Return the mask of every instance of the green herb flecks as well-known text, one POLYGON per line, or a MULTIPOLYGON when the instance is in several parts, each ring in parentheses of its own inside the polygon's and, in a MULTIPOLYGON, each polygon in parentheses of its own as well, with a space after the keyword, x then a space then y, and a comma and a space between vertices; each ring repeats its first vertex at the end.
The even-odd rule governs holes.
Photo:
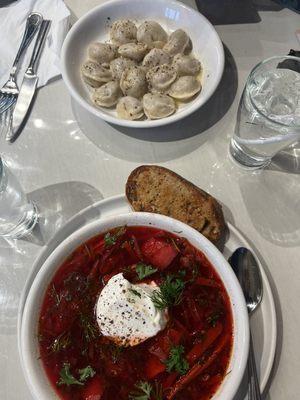
POLYGON ((193 267, 192 272, 192 281, 194 281, 199 274, 199 267, 196 263, 193 267))
POLYGON ((222 314, 222 312, 214 312, 214 313, 208 316, 207 319, 206 319, 209 324, 213 327, 215 327, 217 322, 220 318, 222 314))
POLYGON ((155 382, 154 386, 148 382, 146 381, 139 381, 135 386, 135 390, 129 394, 129 399, 132 400, 151 400, 149 399, 158 400, 163 400, 163 391, 161 383, 155 382))
POLYGON ((185 357, 184 356, 184 348, 181 344, 177 346, 173 346, 170 350, 169 356, 165 363, 166 364, 166 368, 168 372, 175 371, 182 375, 186 374, 186 373, 189 369, 189 365, 185 357))
POLYGON ((111 344, 110 347, 110 351, 113 363, 116 363, 118 360, 124 349, 123 347, 118 346, 114 344, 111 344))
POLYGON ((152 396, 154 400, 163 400, 163 388, 160 382, 155 381, 155 384, 152 390, 152 396))
POLYGON ((50 294, 53 299, 55 302, 56 307, 58 307, 60 304, 62 300, 63 296, 63 295, 58 293, 54 284, 52 284, 52 286, 50 294))
POLYGON ((79 381, 78 379, 74 377, 70 370, 70 364, 68 363, 64 363, 62 368, 60 372, 60 378, 58 382, 57 383, 58 386, 66 385, 67 386, 74 385, 78 385, 82 386, 86 380, 93 377, 96 373, 92 367, 88 365, 87 367, 78 370, 79 376, 79 381))
POLYGON ((57 353, 68 348, 71 344, 70 334, 68 332, 64 332, 61 334, 56 338, 54 340, 50 346, 49 347, 50 353, 57 353))
POLYGON ((130 292, 134 295, 139 297, 140 299, 141 297, 141 293, 134 289, 130 288, 129 290, 128 288, 129 292, 130 292))
POLYGON ((90 366, 88 366, 82 369, 78 369, 80 370, 78 371, 80 375, 79 381, 81 382, 85 382, 88 378, 92 378, 96 373, 94 369, 90 366))
POLYGON ((178 252, 179 254, 180 252, 180 250, 176 242, 172 237, 171 240, 171 241, 174 247, 178 252))
POLYGON ((185 285, 184 281, 178 277, 172 275, 168 275, 164 282, 161 284, 159 289, 154 291, 151 296, 151 299, 154 305, 158 309, 164 309, 170 306, 174 306, 179 304, 182 300, 182 295, 185 285))
POLYGON ((57 383, 58 386, 67 385, 65 386, 75 385, 79 385, 81 386, 85 384, 76 379, 72 374, 70 370, 70 364, 68 363, 64 363, 62 368, 60 372, 60 378, 58 382, 57 383))
POLYGON ((149 383, 145 381, 139 381, 135 386, 136 388, 137 389, 130 394, 129 395, 129 399, 132 400, 150 400, 151 396, 152 389, 152 385, 149 383))
POLYGON ((117 240, 116 236, 113 235, 109 232, 104 236, 105 246, 108 247, 112 246, 116 244, 117 240))
POLYGON ((105 245, 106 247, 110 247, 116 244, 118 238, 123 235, 126 231, 126 227, 122 227, 118 229, 117 229, 115 233, 113 233, 109 232, 105 234, 104 239, 105 245))
POLYGON ((95 339, 99 336, 99 331, 98 329, 93 322, 94 321, 91 321, 89 317, 83 314, 81 314, 80 317, 80 324, 82 328, 85 340, 88 342, 89 342, 95 339))
POLYGON ((56 288, 54 284, 53 283, 51 289, 50 294, 55 303, 55 306, 58 307, 63 299, 65 299, 65 301, 69 301, 68 302, 72 300, 72 297, 69 292, 65 293, 59 293, 56 288))
POLYGON ((81 355, 83 356, 87 356, 88 352, 88 347, 86 346, 82 348, 81 355))
POLYGON ((109 357, 112 359, 113 363, 117 363, 121 355, 125 349, 126 348, 117 345, 113 343, 102 344, 99 354, 100 358, 107 359, 105 358, 109 357))
POLYGON ((157 272, 157 269, 152 267, 151 265, 147 265, 141 262, 139 262, 136 266, 136 272, 138 276, 139 280, 141 280, 157 272))
POLYGON ((180 270, 179 270, 176 276, 180 278, 184 278, 186 275, 186 270, 182 269, 180 270))

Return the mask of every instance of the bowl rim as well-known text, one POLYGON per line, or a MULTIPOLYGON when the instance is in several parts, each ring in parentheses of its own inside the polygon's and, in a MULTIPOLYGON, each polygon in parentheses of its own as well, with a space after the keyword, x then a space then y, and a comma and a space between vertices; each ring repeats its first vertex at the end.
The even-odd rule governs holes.
MULTIPOLYGON (((40 284, 44 294, 47 286, 64 259, 76 248, 82 243, 99 233, 104 232, 114 227, 127 224, 131 226, 157 226, 169 232, 182 231, 180 235, 197 244, 192 244, 201 250, 210 261, 220 277, 225 287, 230 283, 232 290, 228 293, 233 315, 234 330, 238 335, 238 343, 234 337, 231 359, 236 364, 225 382, 226 392, 222 394, 222 400, 232 400, 237 391, 242 379, 247 362, 249 346, 249 325, 248 314, 242 290, 233 271, 220 251, 206 238, 193 228, 173 218, 158 214, 141 212, 134 212, 108 217, 93 221, 80 228, 60 243, 43 264, 36 276, 29 291, 24 307, 19 342, 19 353, 24 376, 33 398, 43 400, 45 393, 35 372, 38 360, 36 355, 29 351, 30 343, 34 343, 34 333, 29 329, 36 318, 37 311, 35 305, 37 300, 39 304, 39 311, 43 296, 38 301, 37 297, 40 284), (232 298, 234 294, 235 304, 232 298)), ((55 392, 44 371, 45 378, 49 385, 48 399, 51 391, 54 397, 55 392)), ((221 400, 217 392, 211 400, 221 400)))
MULTIPOLYGON (((112 124, 126 127, 137 128, 150 128, 167 125, 173 123, 186 117, 194 112, 205 104, 211 97, 220 83, 223 74, 225 61, 224 48, 221 40, 215 28, 205 16, 198 11, 176 0, 152 0, 152 2, 157 3, 171 4, 185 9, 195 14, 207 24, 211 29, 215 36, 216 44, 215 48, 218 54, 220 64, 220 68, 215 72, 216 78, 213 85, 207 93, 205 98, 196 100, 193 104, 181 111, 180 113, 176 112, 170 116, 155 120, 132 121, 118 118, 105 113, 91 104, 78 93, 73 86, 69 77, 67 65, 67 59, 66 55, 69 44, 72 40, 75 33, 82 23, 89 19, 91 15, 100 10, 104 11, 112 6, 124 5, 124 0, 111 0, 93 8, 77 20, 67 34, 63 43, 61 51, 61 69, 62 77, 72 97, 84 108, 96 116, 112 124)), ((145 2, 149 5, 148 0, 140 0, 140 2, 145 2)), ((127 0, 128 4, 132 0, 127 0)))

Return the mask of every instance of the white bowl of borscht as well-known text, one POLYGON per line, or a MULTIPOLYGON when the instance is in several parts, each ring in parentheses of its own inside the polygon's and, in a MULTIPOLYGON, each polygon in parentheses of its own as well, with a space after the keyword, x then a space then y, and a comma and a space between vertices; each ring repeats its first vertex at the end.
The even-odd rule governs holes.
POLYGON ((246 366, 249 343, 249 329, 247 312, 243 295, 237 280, 229 265, 217 248, 196 230, 172 218, 152 213, 130 213, 98 220, 79 229, 60 244, 47 259, 36 276, 25 303, 19 338, 21 362, 26 381, 35 400, 142 400, 232 400, 238 389, 246 366))

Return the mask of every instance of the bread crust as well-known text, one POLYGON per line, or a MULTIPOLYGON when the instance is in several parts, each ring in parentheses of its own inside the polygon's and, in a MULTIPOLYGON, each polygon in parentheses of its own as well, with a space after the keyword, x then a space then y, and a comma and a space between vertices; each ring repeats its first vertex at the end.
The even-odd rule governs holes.
POLYGON ((129 202, 135 211, 152 212, 170 216, 179 220, 191 226, 200 232, 216 245, 224 240, 226 229, 222 208, 215 198, 174 172, 164 167, 153 165, 142 165, 131 172, 126 184, 126 196, 129 202))

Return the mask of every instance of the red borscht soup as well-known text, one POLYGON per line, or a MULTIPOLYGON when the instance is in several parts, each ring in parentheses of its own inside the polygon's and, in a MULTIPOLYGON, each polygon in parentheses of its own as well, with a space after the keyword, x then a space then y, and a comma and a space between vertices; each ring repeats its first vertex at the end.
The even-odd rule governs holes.
POLYGON ((209 400, 217 390, 227 373, 233 344, 233 324, 231 307, 228 295, 220 278, 204 254, 193 246, 185 239, 162 230, 146 227, 120 227, 94 237, 76 249, 58 269, 46 290, 40 313, 38 331, 40 357, 49 380, 60 398, 66 400, 185 400, 209 400))

